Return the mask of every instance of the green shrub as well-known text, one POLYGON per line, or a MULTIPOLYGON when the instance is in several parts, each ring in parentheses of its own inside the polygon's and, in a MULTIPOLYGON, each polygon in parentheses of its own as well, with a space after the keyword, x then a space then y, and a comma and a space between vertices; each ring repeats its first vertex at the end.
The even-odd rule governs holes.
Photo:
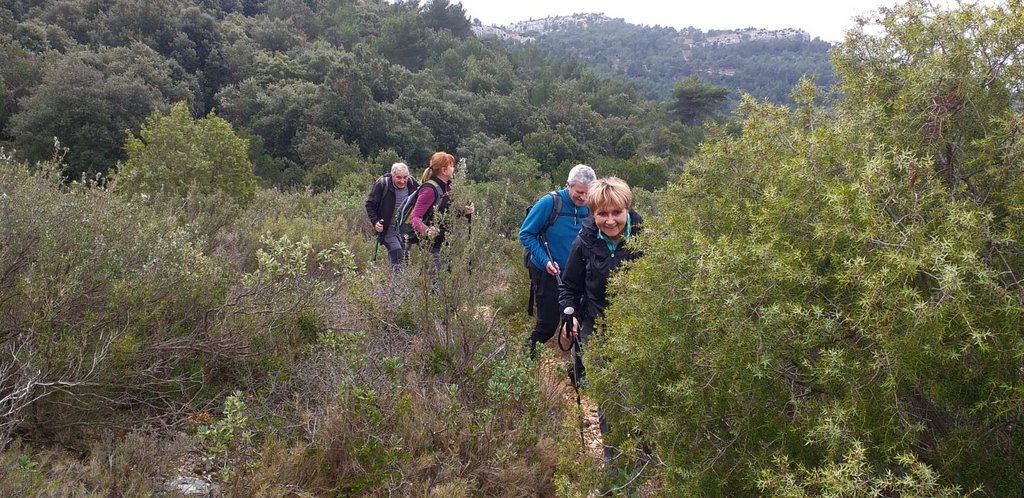
POLYGON ((677 184, 661 197, 662 218, 650 219, 640 245, 647 256, 612 282, 615 301, 608 313, 608 328, 587 353, 591 387, 607 408, 615 442, 652 440, 669 494, 723 496, 754 494, 759 473, 768 470, 765 486, 780 493, 833 490, 845 497, 876 486, 881 494, 936 495, 977 487, 993 497, 1017 493, 1023 464, 1020 353, 1024 348, 1022 295, 1016 274, 1022 271, 1015 209, 1006 199, 1019 199, 1020 147, 1006 126, 1019 122, 1019 75, 998 72, 1007 52, 983 50, 1017 24, 1000 11, 965 6, 948 13, 916 1, 882 14, 880 35, 858 30, 836 54, 842 94, 834 110, 818 106, 821 97, 807 81, 794 90, 796 110, 744 100, 742 134, 712 136, 677 184), (969 111, 929 104, 971 102, 969 111), (790 490, 775 478, 800 482, 790 490))
POLYGON ((2 392, 21 393, 6 399, 12 416, 4 426, 7 431, 18 426, 30 405, 35 409, 32 424, 45 426, 73 422, 95 410, 104 411, 139 402, 167 407, 180 401, 167 394, 195 382, 175 375, 175 366, 190 356, 189 349, 210 327, 203 314, 218 305, 227 285, 220 268, 203 255, 193 233, 148 210, 91 185, 59 185, 48 166, 33 176, 21 165, 6 163, 0 175, 0 208, 4 222, 0 228, 0 266, 6 276, 0 286, 0 313, 9 318, 0 341, 3 345, 2 392), (69 404, 79 409, 67 410, 69 404))
POLYGON ((884 471, 875 468, 870 464, 864 447, 859 441, 853 441, 848 452, 841 461, 831 461, 818 468, 794 467, 784 455, 777 457, 774 468, 763 470, 757 483, 760 490, 772 496, 787 497, 832 496, 884 496, 952 498, 964 495, 959 489, 942 485, 938 474, 915 456, 909 453, 896 456, 894 461, 884 466, 884 471))
POLYGON ((259 464, 252 461, 254 431, 251 419, 247 414, 247 406, 240 391, 237 391, 225 399, 222 419, 198 427, 195 432, 195 437, 205 448, 203 460, 206 471, 216 471, 222 480, 228 480, 239 467, 259 464))
MULTIPOLYGON (((0 379, 7 417, 0 426, 0 441, 19 429, 74 425, 95 417, 127 416, 129 407, 147 406, 152 416, 170 419, 219 397, 226 384, 259 382, 274 358, 290 359, 312 340, 322 327, 323 305, 333 286, 353 276, 353 257, 339 240, 316 251, 308 241, 293 242, 286 237, 264 239, 262 248, 248 243, 224 246, 209 243, 204 231, 165 214, 164 205, 141 204, 93 185, 62 185, 49 165, 32 175, 24 166, 7 162, 0 175, 0 210, 5 221, 0 228, 0 264, 5 276, 0 285, 0 312, 10 318, 0 339, 3 346, 0 379), (250 272, 229 271, 224 262, 255 260, 250 272), (211 257, 203 252, 206 247, 219 247, 225 257, 211 257)), ((213 231, 225 241, 235 222, 222 224, 213 231)))
POLYGON ((228 122, 212 114, 194 121, 186 103, 173 105, 167 117, 158 112, 150 116, 142 126, 139 139, 130 135, 125 146, 129 159, 120 167, 114 183, 116 190, 132 197, 165 194, 184 198, 193 188, 203 195, 222 191, 240 205, 245 205, 252 200, 256 187, 256 177, 247 155, 248 141, 237 136, 228 122))

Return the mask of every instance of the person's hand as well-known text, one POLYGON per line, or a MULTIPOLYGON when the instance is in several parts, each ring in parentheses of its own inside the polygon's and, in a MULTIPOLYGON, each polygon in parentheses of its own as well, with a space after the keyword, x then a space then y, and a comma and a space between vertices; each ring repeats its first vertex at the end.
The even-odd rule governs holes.
POLYGON ((426 233, 427 237, 432 239, 438 236, 439 232, 440 232, 439 228, 433 226, 429 226, 431 227, 428 227, 425 233, 426 233))
POLYGON ((559 274, 560 270, 559 266, 558 266, 557 262, 552 261, 548 261, 545 267, 546 270, 550 275, 555 276, 559 274))
POLYGON ((374 226, 375 231, 378 233, 382 233, 384 230, 383 219, 380 219, 374 226))
POLYGON ((576 317, 572 315, 571 320, 571 327, 570 329, 568 319, 566 322, 565 326, 561 332, 565 339, 571 341, 576 339, 578 335, 579 323, 576 317))
POLYGON ((465 210, 466 214, 468 215, 473 214, 475 210, 475 206, 474 203, 470 202, 470 203, 466 205, 465 210))

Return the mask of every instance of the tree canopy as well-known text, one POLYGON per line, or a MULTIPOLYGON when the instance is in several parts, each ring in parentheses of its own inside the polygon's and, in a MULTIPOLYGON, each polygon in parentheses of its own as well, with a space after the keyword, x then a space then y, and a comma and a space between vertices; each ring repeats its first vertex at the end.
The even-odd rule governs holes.
MULTIPOLYGON (((424 165, 434 150, 459 150, 467 138, 483 133, 539 160, 545 171, 555 170, 561 161, 590 162, 633 155, 662 161, 674 172, 695 149, 697 131, 672 125, 671 102, 644 101, 651 78, 674 85, 687 73, 642 73, 640 80, 605 70, 592 58, 566 59, 543 43, 515 47, 475 37, 462 5, 445 0, 410 2, 199 1, 177 0, 150 8, 132 0, 121 0, 102 10, 89 0, 69 0, 60 2, 14 3, 0 7, 0 51, 9 63, 0 72, 0 142, 11 145, 20 159, 39 161, 52 157, 54 137, 67 149, 67 178, 104 173, 124 158, 124 130, 135 133, 154 110, 166 111, 176 102, 185 101, 200 117, 215 109, 241 135, 251 138, 252 159, 264 184, 287 188, 301 187, 314 166, 298 156, 303 130, 319 128, 360 149, 361 161, 369 170, 384 166, 369 160, 385 150, 396 151, 406 163, 424 165), (551 147, 536 142, 545 136, 556 141, 551 147), (620 141, 628 128, 632 143, 620 141)), ((626 32, 633 41, 624 45, 595 43, 582 54, 601 46, 618 61, 623 50, 634 55, 658 50, 665 62, 674 57, 676 30, 652 29, 609 23, 601 28, 616 41, 626 32)), ((338 180, 321 168, 316 175, 323 186, 338 180)), ((747 48, 745 54, 754 59, 771 51, 747 48)), ((587 41, 599 31, 589 31, 578 39, 587 41)), ((714 85, 734 84, 708 79, 714 85)))
POLYGON ((186 103, 177 103, 167 116, 154 112, 141 127, 139 137, 129 137, 126 146, 127 160, 119 169, 115 184, 115 189, 131 196, 142 194, 153 196, 164 194, 183 199, 193 192, 203 195, 219 192, 225 194, 239 204, 244 205, 251 201, 255 193, 256 180, 251 163, 247 156, 248 144, 246 140, 236 135, 228 122, 212 114, 194 121, 186 103))
POLYGON ((701 124, 705 120, 721 113, 724 109, 725 100, 729 93, 727 89, 704 83, 695 75, 678 82, 672 94, 674 100, 671 105, 671 109, 683 124, 692 126, 701 124))

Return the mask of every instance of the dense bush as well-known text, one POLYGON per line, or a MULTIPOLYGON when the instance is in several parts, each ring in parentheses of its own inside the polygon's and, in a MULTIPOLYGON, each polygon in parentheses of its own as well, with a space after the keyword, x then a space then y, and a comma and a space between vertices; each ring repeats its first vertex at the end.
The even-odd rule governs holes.
POLYGON ((92 412, 153 406, 166 409, 182 402, 181 396, 201 382, 204 337, 214 342, 204 351, 216 353, 220 344, 229 351, 236 340, 209 337, 214 312, 230 288, 221 269, 200 252, 194 233, 97 188, 82 185, 62 186, 51 164, 35 175, 7 159, 0 174, 0 207, 2 211, 0 264, 4 277, 0 285, 0 312, 4 317, 0 339, 3 346, 2 390, 5 435, 18 428, 82 423, 92 412))
POLYGON ((668 489, 680 495, 726 496, 756 493, 757 482, 768 492, 796 496, 806 493, 939 495, 978 488, 991 497, 1018 494, 1023 466, 1021 388, 1022 315, 1020 226, 1019 73, 1003 63, 1018 51, 1019 5, 941 12, 922 2, 912 2, 879 16, 880 34, 858 29, 836 55, 841 94, 834 110, 815 104, 820 97, 807 83, 794 92, 800 106, 794 110, 748 101, 742 105, 742 135, 716 134, 690 164, 680 183, 661 196, 663 218, 653 218, 642 245, 648 256, 615 283, 617 299, 608 315, 609 330, 592 350, 592 384, 610 413, 616 442, 632 439, 654 445, 668 489))
MULTIPOLYGON (((313 338, 302 338, 302 317, 317 313, 313 306, 325 299, 329 281, 340 281, 352 268, 351 255, 340 241, 314 250, 306 241, 264 237, 263 243, 230 246, 256 252, 248 257, 212 257, 204 252, 208 246, 200 217, 187 222, 163 214, 162 207, 134 203, 94 185, 62 185, 53 165, 46 165, 35 175, 6 157, 0 187, 4 223, 0 227, 2 279, 0 288, 3 329, 2 396, 5 440, 12 432, 80 424, 99 415, 130 414, 173 418, 181 412, 203 406, 223 382, 234 383, 249 366, 275 356, 285 357, 313 338)), ((223 228, 214 230, 223 241, 240 239, 223 228)))

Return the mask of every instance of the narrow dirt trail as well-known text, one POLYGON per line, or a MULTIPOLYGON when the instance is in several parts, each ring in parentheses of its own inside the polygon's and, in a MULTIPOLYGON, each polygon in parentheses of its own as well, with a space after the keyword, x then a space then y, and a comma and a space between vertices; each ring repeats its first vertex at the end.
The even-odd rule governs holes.
MULTIPOLYGON (((565 401, 567 409, 566 413, 576 427, 581 426, 576 405, 576 392, 568 378, 567 368, 569 364, 570 356, 568 352, 561 351, 554 340, 550 340, 545 346, 553 352, 553 356, 543 356, 548 359, 541 366, 543 374, 556 383, 565 401)), ((582 427, 584 446, 584 456, 600 461, 603 456, 603 443, 600 431, 597 407, 586 395, 581 393, 580 400, 583 414, 582 421, 582 427)))
MULTIPOLYGON (((564 400, 566 408, 565 415, 576 429, 573 437, 579 438, 580 419, 576 404, 576 392, 568 378, 569 353, 560 350, 553 340, 546 345, 552 351, 552 355, 543 355, 544 360, 540 367, 540 372, 556 385, 564 400)), ((604 461, 603 442, 597 410, 597 405, 584 394, 579 397, 583 415, 582 427, 584 450, 576 456, 581 461, 589 459, 603 467, 606 463, 604 461)), ((660 479, 655 478, 640 485, 635 491, 635 496, 646 498, 660 495, 662 489, 660 479)), ((608 495, 593 490, 588 496, 592 497, 608 495)), ((628 481, 636 479, 640 475, 633 475, 628 481)))

